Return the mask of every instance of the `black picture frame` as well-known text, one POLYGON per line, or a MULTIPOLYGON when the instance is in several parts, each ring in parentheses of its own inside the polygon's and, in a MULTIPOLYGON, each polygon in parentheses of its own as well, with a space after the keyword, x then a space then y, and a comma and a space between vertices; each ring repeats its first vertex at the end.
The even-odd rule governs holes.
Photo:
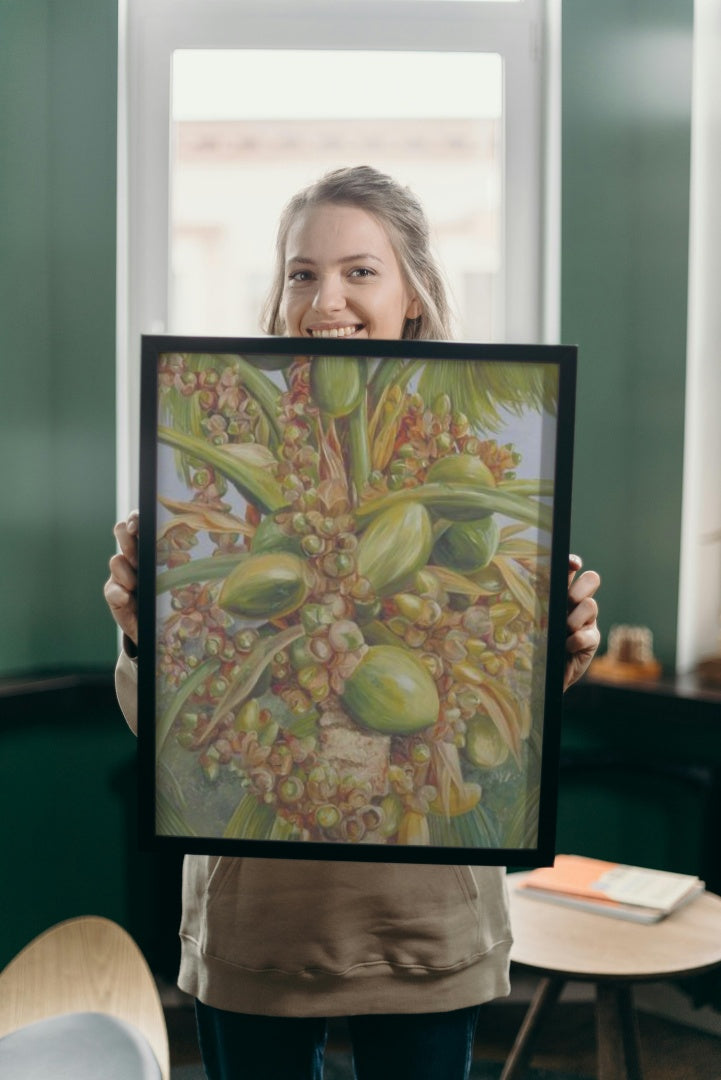
POLYGON ((565 643, 577 349, 570 346, 153 335, 142 338, 139 575, 139 695, 140 843, 145 850, 287 858, 522 866, 550 865, 554 858, 565 643))

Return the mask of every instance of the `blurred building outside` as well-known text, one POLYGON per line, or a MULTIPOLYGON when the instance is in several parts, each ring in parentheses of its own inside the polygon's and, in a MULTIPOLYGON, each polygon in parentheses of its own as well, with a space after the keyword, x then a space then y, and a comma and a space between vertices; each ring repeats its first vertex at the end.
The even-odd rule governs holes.
POLYGON ((488 341, 500 339, 503 227, 502 120, 494 117, 458 118, 175 120, 172 131, 170 293, 170 331, 176 333, 254 336, 260 333, 260 315, 271 280, 276 228, 283 206, 295 192, 329 170, 348 165, 371 164, 412 188, 424 205, 431 223, 434 250, 445 272, 456 317, 456 336, 463 340, 488 341))

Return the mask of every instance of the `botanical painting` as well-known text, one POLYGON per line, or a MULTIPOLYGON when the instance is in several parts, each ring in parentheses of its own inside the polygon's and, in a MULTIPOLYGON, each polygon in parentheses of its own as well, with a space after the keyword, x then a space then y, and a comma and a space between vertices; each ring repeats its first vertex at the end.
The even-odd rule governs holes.
POLYGON ((230 351, 195 351, 191 339, 150 355, 154 419, 152 654, 140 654, 153 667, 154 829, 156 836, 182 837, 190 850, 221 850, 243 841, 307 845, 320 857, 393 859, 410 848, 427 861, 443 849, 469 849, 464 861, 479 861, 483 852, 521 853, 526 863, 537 846, 548 675, 548 636, 558 425, 559 367, 550 349, 547 362, 505 358, 502 346, 475 359, 470 347, 403 345, 406 354, 361 356, 338 342, 314 343, 301 354, 255 338, 230 351))

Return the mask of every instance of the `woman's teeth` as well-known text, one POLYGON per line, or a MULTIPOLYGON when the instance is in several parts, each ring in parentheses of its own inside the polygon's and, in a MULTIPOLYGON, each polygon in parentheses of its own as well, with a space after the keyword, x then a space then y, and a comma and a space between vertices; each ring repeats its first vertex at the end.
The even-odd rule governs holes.
POLYGON ((352 326, 348 326, 329 329, 322 329, 318 330, 312 329, 310 331, 311 336, 321 338, 336 338, 350 336, 356 333, 360 327, 357 324, 352 326))

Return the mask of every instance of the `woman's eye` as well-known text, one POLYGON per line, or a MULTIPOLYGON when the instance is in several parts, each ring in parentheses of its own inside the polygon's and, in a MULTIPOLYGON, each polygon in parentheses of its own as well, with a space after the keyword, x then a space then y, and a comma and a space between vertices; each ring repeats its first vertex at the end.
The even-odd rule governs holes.
POLYGON ((290 270, 288 273, 288 281, 293 282, 297 282, 302 285, 305 282, 313 280, 313 270, 290 270))
POLYGON ((361 278, 365 278, 369 277, 374 276, 374 271, 367 267, 358 267, 351 270, 350 275, 352 277, 361 278))

